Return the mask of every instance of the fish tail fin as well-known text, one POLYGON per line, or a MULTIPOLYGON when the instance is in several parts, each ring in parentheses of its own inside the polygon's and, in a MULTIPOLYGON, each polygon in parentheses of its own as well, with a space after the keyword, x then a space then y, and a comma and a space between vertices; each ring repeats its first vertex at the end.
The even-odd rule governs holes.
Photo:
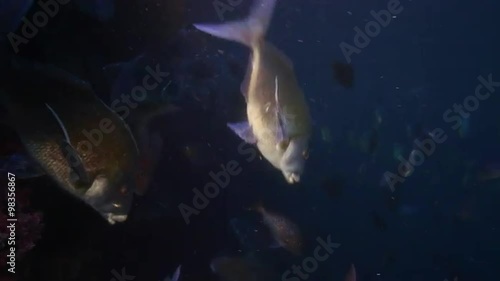
POLYGON ((193 24, 197 29, 204 32, 220 38, 241 43, 249 47, 255 46, 265 36, 272 18, 274 8, 277 0, 256 0, 251 10, 250 14, 246 19, 238 21, 234 21, 222 24, 193 24))
POLYGON ((179 265, 176 269, 170 280, 173 281, 178 281, 180 276, 181 270, 181 265, 179 265))

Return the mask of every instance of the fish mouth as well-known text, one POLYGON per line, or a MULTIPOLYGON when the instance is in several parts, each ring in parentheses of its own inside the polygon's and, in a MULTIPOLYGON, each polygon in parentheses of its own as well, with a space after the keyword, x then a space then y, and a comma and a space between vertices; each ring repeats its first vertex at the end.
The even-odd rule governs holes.
POLYGON ((300 182, 300 175, 297 173, 287 173, 285 176, 286 179, 289 184, 292 184, 300 182))
POLYGON ((107 221, 111 224, 115 224, 117 222, 123 222, 127 220, 128 216, 129 215, 118 215, 111 213, 107 213, 105 217, 106 217, 107 221))

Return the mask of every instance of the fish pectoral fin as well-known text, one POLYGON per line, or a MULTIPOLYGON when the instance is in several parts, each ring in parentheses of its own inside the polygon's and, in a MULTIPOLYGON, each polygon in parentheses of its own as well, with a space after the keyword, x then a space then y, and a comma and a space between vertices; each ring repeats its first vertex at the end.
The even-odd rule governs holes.
POLYGON ((227 126, 234 132, 243 140, 246 142, 252 144, 256 144, 257 140, 249 123, 247 122, 240 122, 238 123, 228 123, 227 126))
POLYGON ((61 144, 61 149, 64 156, 72 170, 72 174, 70 176, 74 182, 79 182, 83 184, 91 184, 90 176, 85 169, 84 164, 83 166, 83 161, 74 147, 65 140, 61 144))
POLYGON ((103 175, 98 175, 94 180, 91 185, 89 189, 85 192, 84 197, 85 201, 86 201, 91 204, 96 202, 103 197, 108 189, 109 183, 109 182, 106 177, 102 176, 103 175))
POLYGON ((178 281, 180 276, 181 266, 182 265, 179 265, 176 270, 172 276, 173 277, 169 280, 174 281, 178 281))

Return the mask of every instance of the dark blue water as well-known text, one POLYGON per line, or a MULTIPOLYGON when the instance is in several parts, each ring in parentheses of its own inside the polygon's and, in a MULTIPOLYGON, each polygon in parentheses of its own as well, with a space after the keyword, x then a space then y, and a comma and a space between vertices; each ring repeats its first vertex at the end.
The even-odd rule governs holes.
MULTIPOLYGON (((114 274, 125 270, 132 280, 163 280, 182 264, 181 280, 221 280, 210 268, 211 261, 218 256, 253 255, 262 264, 274 271, 280 280, 306 280, 298 277, 286 279, 281 275, 294 265, 302 265, 318 245, 317 238, 328 238, 341 245, 313 270, 307 280, 343 280, 351 264, 355 264, 358 280, 437 280, 498 280, 500 259, 500 183, 498 178, 500 131, 498 110, 500 86, 498 18, 499 4, 491 0, 481 2, 413 0, 389 1, 279 0, 266 38, 291 58, 298 81, 310 106, 313 130, 305 172, 299 184, 288 185, 280 172, 259 155, 251 145, 244 144, 225 124, 245 119, 245 102, 239 91, 250 53, 244 46, 203 34, 192 27, 193 22, 219 22, 243 18, 247 13, 252 1, 76 1, 65 4, 26 42, 12 47, 12 33, 22 35, 21 13, 29 20, 42 8, 37 4, 3 0, 0 11, 2 61, 19 58, 32 63, 52 64, 90 83, 97 96, 109 104, 141 82, 145 66, 158 65, 171 76, 148 93, 147 101, 158 103, 171 102, 181 109, 176 113, 155 118, 147 129, 160 135, 163 141, 160 149, 154 151, 160 161, 154 166, 148 190, 143 196, 135 196, 127 222, 110 225, 88 206, 62 190, 47 176, 17 181, 17 189, 29 192, 30 208, 26 213, 38 212, 43 215, 40 233, 26 252, 16 262, 16 274, 6 273, 7 280, 119 280, 114 274), (305 247, 302 256, 294 256, 281 249, 269 249, 270 233, 251 235, 253 228, 265 229, 260 217, 247 209, 260 199, 268 208, 285 216, 296 224, 302 232, 305 247), (240 171, 227 177, 218 194, 186 222, 179 209, 180 204, 194 205, 195 189, 200 190, 230 164, 240 171), (412 150, 420 151, 413 141, 431 140, 441 133, 441 143, 433 142, 434 148, 408 177, 398 172, 397 145, 402 148, 401 157, 407 160, 412 150), (345 88, 334 78, 333 61, 349 63, 354 72, 353 88, 345 88), (356 45, 356 27, 364 31, 367 25, 378 26, 365 46, 356 45), (400 11, 390 15, 383 27, 375 21, 373 14, 389 8, 400 11), (377 134, 375 151, 370 153, 361 147, 375 127, 377 134), (393 191, 383 177, 388 172, 402 177, 393 191), (345 45, 356 51, 346 56, 345 45), (461 116, 455 105, 463 107, 465 116, 461 116), (236 218, 239 232, 231 227, 236 218), (332 188, 342 189, 340 193, 332 193, 332 188)), ((2 159, 15 153, 25 153, 15 132, 2 122, 2 159)), ((2 73, 12 71, 2 66, 2 73)))

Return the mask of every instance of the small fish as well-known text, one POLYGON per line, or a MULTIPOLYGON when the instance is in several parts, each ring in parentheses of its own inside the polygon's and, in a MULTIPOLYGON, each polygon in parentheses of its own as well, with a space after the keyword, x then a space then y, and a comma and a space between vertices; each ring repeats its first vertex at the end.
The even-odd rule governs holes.
POLYGON ((345 88, 352 88, 354 84, 354 71, 351 64, 343 63, 338 61, 334 61, 332 64, 332 69, 334 74, 334 78, 339 84, 345 88))
POLYGON ((252 50, 245 78, 241 86, 242 91, 247 103, 247 113, 248 121, 237 123, 229 123, 228 126, 241 138, 248 143, 256 144, 263 156, 276 168, 281 170, 287 182, 291 184, 299 182, 304 169, 312 127, 312 123, 308 105, 296 79, 292 63, 283 53, 264 39, 276 4, 276 0, 256 0, 248 18, 244 20, 222 24, 197 24, 193 25, 199 30, 217 37, 241 43, 252 50))
POLYGON ((135 139, 127 125, 120 117, 96 97, 88 83, 64 71, 53 66, 13 59, 10 71, 2 78, 0 99, 6 106, 11 126, 16 130, 27 152, 52 179, 62 188, 91 206, 96 210, 111 224, 126 221, 131 205, 134 190, 133 173, 136 169, 139 155, 135 139), (30 111, 30 116, 24 113, 30 111))
POLYGON ((287 218, 279 214, 272 212, 266 210, 263 206, 261 202, 258 202, 253 209, 262 215, 264 224, 268 227, 276 243, 276 247, 282 247, 291 253, 295 255, 301 255, 303 246, 302 241, 302 236, 299 229, 297 225, 287 218))
POLYGON ((167 276, 164 280, 165 281, 178 281, 180 277, 181 269, 181 265, 179 265, 176 269, 174 273, 173 273, 171 277, 167 276))
POLYGON ((274 273, 269 269, 265 267, 253 258, 249 257, 230 257, 224 256, 222 257, 218 257, 212 260, 210 266, 211 270, 220 277, 223 281, 264 281, 269 280, 269 281, 277 279, 274 273))
POLYGON ((356 281, 356 272, 355 267, 352 263, 351 265, 347 274, 346 273, 345 281, 356 281))

